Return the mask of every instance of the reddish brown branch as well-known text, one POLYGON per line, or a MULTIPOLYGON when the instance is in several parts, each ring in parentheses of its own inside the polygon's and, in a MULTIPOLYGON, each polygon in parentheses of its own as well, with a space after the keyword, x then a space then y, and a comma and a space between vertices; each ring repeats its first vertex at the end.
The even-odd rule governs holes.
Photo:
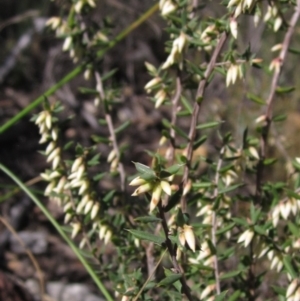
MULTIPOLYGON (((185 167, 183 178, 183 185, 187 184, 189 173, 190 167, 190 163, 192 159, 193 151, 193 146, 196 134, 196 128, 201 106, 203 99, 204 93, 208 80, 210 76, 213 71, 216 64, 216 61, 224 45, 228 35, 227 32, 223 32, 213 53, 210 61, 205 72, 204 78, 200 82, 197 90, 196 97, 196 101, 194 105, 190 126, 189 136, 189 140, 187 148, 187 159, 188 163, 185 167)), ((182 211, 186 213, 186 199, 182 197, 181 203, 182 211)))
POLYGON ((297 4, 293 15, 290 21, 289 28, 285 35, 282 45, 282 48, 278 58, 277 57, 277 62, 279 66, 275 68, 273 76, 269 95, 266 102, 267 105, 265 115, 265 124, 262 128, 262 131, 260 141, 260 159, 258 163, 257 169, 256 188, 256 193, 257 201, 261 203, 262 182, 264 169, 264 165, 263 163, 266 156, 267 141, 270 129, 272 119, 273 111, 273 104, 277 86, 282 68, 287 55, 288 50, 295 27, 300 15, 300 0, 297 0, 297 4))

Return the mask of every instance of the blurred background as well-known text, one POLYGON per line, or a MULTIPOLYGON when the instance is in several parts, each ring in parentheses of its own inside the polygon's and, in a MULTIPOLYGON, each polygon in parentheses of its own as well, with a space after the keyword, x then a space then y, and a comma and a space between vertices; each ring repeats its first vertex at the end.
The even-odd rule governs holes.
MULTIPOLYGON (((0 121, 1 125, 19 112, 74 68, 68 53, 62 52, 62 42, 44 25, 49 17, 59 15, 63 9, 67 7, 67 1, 0 0, 0 121)), ((119 89, 118 104, 113 113, 116 127, 128 120, 131 124, 127 131, 120 138, 120 144, 126 145, 125 160, 128 170, 134 172, 131 160, 149 163, 149 158, 144 150, 157 150, 163 118, 171 115, 168 107, 164 107, 159 111, 154 110, 143 88, 150 78, 144 65, 145 60, 157 66, 167 58, 164 42, 168 39, 168 35, 164 30, 165 24, 163 19, 156 14, 105 55, 103 62, 103 72, 117 68, 117 72, 111 80, 110 85, 119 89)), ((56 300, 67 300, 98 301, 88 275, 72 253, 62 242, 41 212, 21 193, 13 193, 15 188, 9 179, 0 173, 0 190, 1 214, 14 228, 37 259, 45 278, 47 292, 56 300)), ((255 119, 263 113, 263 107, 251 102, 247 97, 248 92, 265 99, 269 93, 271 77, 268 67, 277 54, 270 52, 271 47, 282 41, 284 32, 272 33, 272 29, 262 22, 254 28, 251 15, 241 18, 238 49, 239 53, 244 53, 249 45, 256 56, 263 59, 263 68, 245 70, 245 79, 226 89, 225 80, 222 76, 217 76, 207 89, 205 102, 200 121, 226 120, 220 130, 224 132, 231 130, 236 140, 241 142, 243 130, 247 127, 255 135, 255 119)), ((280 81, 280 86, 295 86, 295 92, 283 96, 277 95, 274 108, 274 114, 286 114, 285 123, 275 123, 271 135, 270 155, 277 157, 282 161, 269 178, 286 180, 286 173, 284 168, 287 159, 299 156, 300 143, 298 138, 300 129, 299 100, 299 83, 298 68, 299 58, 297 54, 289 53, 280 81)), ((0 160, 24 181, 38 182, 33 186, 39 194, 44 186, 37 177, 47 166, 44 157, 37 152, 43 148, 38 144, 39 138, 37 126, 29 120, 41 107, 27 116, 0 136, 0 160)), ((98 123, 98 119, 101 115, 93 105, 93 99, 80 93, 77 87, 93 85, 84 81, 83 76, 79 76, 54 94, 50 100, 60 100, 65 108, 62 119, 75 114, 76 119, 65 124, 64 134, 65 140, 73 140, 86 145, 90 144, 92 135, 107 135, 107 129, 98 123)), ((26 282, 27 288, 36 292, 40 289, 36 271, 17 239, 5 226, 0 224, 0 254, 3 258, 2 271, 9 271, 26 282)), ((154 0, 99 0, 91 21, 98 22, 109 16, 114 27, 113 34, 118 33, 154 4, 154 0)), ((222 15, 224 8, 216 1, 212 1, 200 12, 203 18, 222 15)), ((214 157, 214 143, 217 135, 212 131, 202 153, 214 157)), ((48 208, 58 220, 64 220, 61 210, 49 202, 48 208)), ((298 25, 291 47, 300 50, 300 27, 298 25)), ((189 126, 189 120, 182 119, 180 126, 186 131, 189 126)), ((104 147, 100 150, 105 156, 110 150, 104 147)), ((107 187, 113 186, 113 183, 106 183, 107 187)))

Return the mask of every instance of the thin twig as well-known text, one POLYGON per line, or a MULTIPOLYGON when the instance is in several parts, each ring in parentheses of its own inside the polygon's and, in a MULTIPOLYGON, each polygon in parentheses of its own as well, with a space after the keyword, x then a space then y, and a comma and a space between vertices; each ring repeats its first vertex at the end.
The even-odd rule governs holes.
POLYGON ((175 93, 172 99, 172 111, 171 124, 172 126, 170 130, 170 135, 171 139, 170 140, 172 145, 172 149, 170 155, 168 159, 170 164, 172 164, 174 159, 175 153, 176 143, 175 138, 176 140, 176 133, 174 127, 176 125, 177 119, 177 115, 178 105, 180 98, 182 90, 182 86, 180 76, 180 72, 178 69, 178 73, 176 79, 176 86, 175 93))
POLYGON ((39 280, 40 286, 40 292, 41 300, 45 299, 44 298, 45 292, 45 284, 43 274, 41 269, 37 261, 31 251, 27 248, 25 244, 22 240, 18 234, 10 224, 4 218, 0 216, 0 220, 3 224, 12 234, 17 240, 19 243, 24 249, 24 250, 28 256, 34 267, 37 273, 37 276, 39 280))
MULTIPOLYGON (((113 124, 111 116, 108 111, 105 104, 104 103, 105 117, 110 135, 110 136, 114 151, 119 161, 118 164, 118 168, 120 176, 121 184, 121 188, 122 192, 126 192, 126 175, 125 170, 123 164, 120 160, 121 160, 121 155, 117 141, 113 124)), ((105 102, 105 95, 104 91, 100 74, 96 70, 95 75, 95 76, 97 84, 96 88, 99 94, 101 101, 105 102)))
POLYGON ((282 44, 282 48, 278 58, 277 59, 278 67, 275 67, 273 76, 269 95, 266 102, 267 105, 265 113, 265 124, 262 129, 262 132, 260 142, 260 159, 258 163, 257 169, 256 188, 256 193, 257 201, 261 203, 262 183, 264 168, 263 162, 266 157, 266 153, 267 141, 270 129, 272 119, 274 98, 280 75, 283 65, 287 55, 288 50, 295 28, 295 27, 300 15, 300 0, 297 0, 297 3, 294 14, 292 16, 290 21, 289 28, 286 33, 282 44))
MULTIPOLYGON (((218 160, 216 172, 215 177, 215 187, 213 195, 213 201, 215 201, 218 195, 218 185, 220 177, 220 170, 222 166, 223 160, 223 156, 225 152, 225 148, 224 145, 220 151, 220 153, 219 160, 218 160)), ((216 253, 213 257, 214 263, 214 270, 216 285, 216 289, 218 296, 221 292, 220 283, 219 273, 218 260, 216 253)), ((217 244, 216 241, 217 221, 216 212, 214 209, 212 212, 212 230, 211 228, 212 243, 216 249, 217 244)))
MULTIPOLYGON (((204 77, 200 82, 198 88, 196 96, 196 100, 194 105, 193 112, 190 125, 189 138, 189 142, 187 148, 187 159, 188 163, 185 167, 184 171, 183 180, 184 185, 187 183, 189 174, 190 167, 190 163, 192 159, 193 151, 193 144, 195 139, 197 122, 200 111, 201 106, 203 99, 204 92, 209 78, 214 69, 217 59, 224 45, 228 35, 227 32, 223 32, 213 53, 210 61, 205 72, 204 77)), ((182 212, 186 212, 186 199, 182 197, 181 204, 182 212)))
POLYGON ((168 249, 165 249, 165 250, 162 254, 160 258, 154 268, 149 275, 147 279, 143 285, 140 290, 137 294, 133 299, 132 301, 137 301, 139 297, 148 283, 152 278, 154 274, 162 260, 168 249))
POLYGON ((170 254, 172 263, 176 273, 183 275, 180 279, 180 280, 182 287, 182 292, 185 294, 189 301, 192 301, 193 299, 192 295, 191 295, 189 286, 187 284, 183 269, 182 269, 177 261, 176 256, 176 249, 175 245, 173 248, 173 245, 169 237, 169 231, 164 212, 161 203, 159 203, 158 206, 160 218, 162 219, 162 225, 166 239, 166 241, 165 241, 169 254, 170 254))

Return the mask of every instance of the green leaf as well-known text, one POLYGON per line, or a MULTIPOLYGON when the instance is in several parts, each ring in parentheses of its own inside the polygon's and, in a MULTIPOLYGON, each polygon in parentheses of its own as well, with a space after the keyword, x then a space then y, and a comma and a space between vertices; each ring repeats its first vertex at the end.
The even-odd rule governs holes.
POLYGON ((217 231, 216 230, 216 235, 220 235, 227 232, 228 231, 232 229, 235 225, 235 223, 230 223, 230 224, 226 226, 221 228, 217 231))
POLYGON ((187 99, 183 96, 181 96, 181 99, 180 97, 182 103, 186 110, 188 110, 190 113, 191 114, 193 113, 193 109, 191 105, 187 99))
POLYGON ((266 231, 265 230, 262 226, 256 225, 254 227, 254 231, 259 234, 262 235, 266 235, 266 231))
POLYGON ((193 184, 192 186, 197 189, 205 188, 209 188, 213 186, 214 184, 210 182, 202 182, 198 183, 193 183, 193 184))
POLYGON ((193 143, 193 150, 195 150, 199 148, 207 139, 207 136, 203 135, 205 136, 203 136, 199 139, 193 143))
POLYGON ((98 143, 103 143, 107 144, 110 143, 110 139, 108 139, 108 138, 95 135, 92 135, 91 137, 93 141, 93 142, 98 143))
POLYGON ((149 167, 143 164, 136 162, 132 162, 134 163, 137 170, 143 177, 143 175, 147 175, 151 176, 156 177, 156 175, 154 171, 149 167))
POLYGON ((95 89, 88 88, 84 87, 79 87, 78 89, 80 93, 84 94, 97 95, 100 93, 95 89))
POLYGON ((222 280, 232 278, 240 274, 242 272, 239 270, 235 271, 232 271, 224 274, 220 276, 221 281, 222 280))
POLYGON ((247 93, 247 98, 252 101, 256 103, 261 105, 265 105, 266 103, 263 99, 251 93, 247 93))
POLYGON ((217 301, 223 301, 225 297, 228 292, 229 291, 225 291, 216 296, 214 300, 217 301))
POLYGON ((178 135, 182 137, 187 139, 188 141, 189 139, 188 133, 187 135, 180 127, 179 127, 175 125, 171 125, 171 126, 178 135))
POLYGON ((241 291, 239 290, 235 291, 229 298, 228 301, 233 301, 237 300, 240 296, 241 295, 241 291))
POLYGON ((276 93, 281 94, 289 93, 295 90, 295 87, 291 86, 292 87, 277 87, 276 89, 276 93))
POLYGON ((128 128, 130 126, 131 122, 129 120, 125 122, 120 126, 114 130, 115 134, 117 134, 128 128))
POLYGON ((93 181, 97 182, 98 181, 99 181, 105 177, 107 173, 105 172, 101 173, 100 173, 96 175, 93 177, 93 181))
POLYGON ((103 82, 112 77, 118 70, 118 68, 115 68, 111 70, 105 74, 101 77, 102 82, 103 82))
POLYGON ((298 49, 292 48, 288 48, 288 51, 293 54, 299 55, 300 54, 300 50, 298 49))
POLYGON ((158 283, 157 286, 165 286, 170 285, 179 280, 182 278, 182 274, 174 274, 170 275, 165 278, 158 283))
POLYGON ((249 226, 249 225, 245 219, 232 217, 231 219, 237 224, 240 225, 245 226, 247 229, 249 226))
POLYGON ((287 116, 285 113, 283 114, 277 115, 272 118, 272 121, 275 122, 280 122, 286 120, 287 116))
POLYGON ((148 241, 153 242, 159 245, 163 244, 165 242, 165 238, 164 238, 160 236, 156 235, 146 232, 138 230, 128 230, 127 228, 127 232, 128 231, 132 234, 137 238, 139 239, 148 241))
POLYGON ((160 222, 161 220, 161 219, 156 217, 152 215, 148 216, 146 216, 135 218, 134 220, 138 222, 148 223, 155 222, 160 222))
POLYGON ((184 165, 185 164, 176 164, 174 165, 173 165, 168 168, 167 169, 166 171, 172 175, 176 174, 184 165))
POLYGON ((297 278, 298 274, 295 270, 291 262, 292 259, 291 258, 289 255, 285 255, 287 256, 284 256, 283 261, 284 266, 289 274, 291 275, 293 279, 297 278))
POLYGON ((265 159, 263 162, 264 165, 267 166, 274 164, 277 160, 276 158, 268 158, 270 159, 265 159))
POLYGON ((237 184, 230 186, 224 188, 219 190, 219 194, 222 194, 227 193, 231 191, 236 190, 236 189, 245 185, 244 183, 239 183, 241 184, 237 184))
POLYGON ((288 222, 288 227, 291 233, 298 238, 300 237, 300 233, 299 229, 294 223, 290 222, 288 222))
POLYGON ((110 191, 104 196, 103 201, 104 202, 109 202, 114 196, 116 192, 116 190, 112 190, 110 191))
POLYGON ((98 164, 99 164, 99 162, 100 154, 96 154, 95 156, 88 161, 88 165, 90 166, 94 166, 98 164))
POLYGON ((71 147, 74 143, 74 141, 69 141, 71 142, 66 143, 63 148, 63 150, 67 150, 71 148, 71 147))
POLYGON ((218 126, 225 121, 212 121, 214 122, 210 122, 198 125, 198 126, 195 128, 199 130, 199 129, 203 130, 204 129, 212 128, 218 126))

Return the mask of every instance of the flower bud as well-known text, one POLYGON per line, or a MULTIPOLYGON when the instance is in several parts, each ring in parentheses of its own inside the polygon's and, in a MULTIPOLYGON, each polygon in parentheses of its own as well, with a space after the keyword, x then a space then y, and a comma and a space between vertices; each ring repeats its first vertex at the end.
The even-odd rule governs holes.
POLYGON ((132 195, 132 196, 136 196, 149 191, 153 188, 153 184, 148 182, 146 182, 146 183, 140 186, 136 189, 132 195))
POLYGON ((193 252, 195 252, 196 246, 196 242, 195 237, 192 226, 188 225, 184 225, 183 229, 184 233, 185 239, 188 245, 193 252))

